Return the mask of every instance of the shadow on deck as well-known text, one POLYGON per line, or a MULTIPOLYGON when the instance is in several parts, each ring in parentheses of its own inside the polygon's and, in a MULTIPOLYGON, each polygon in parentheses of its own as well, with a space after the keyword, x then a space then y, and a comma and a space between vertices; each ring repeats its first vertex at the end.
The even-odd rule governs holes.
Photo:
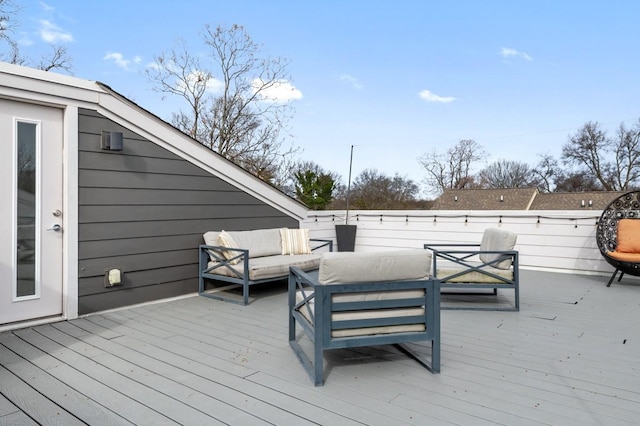
MULTIPOLYGON (((391 346, 332 351, 327 354, 326 386, 315 389, 287 343, 286 286, 283 282, 252 288, 256 301, 245 307, 197 296, 89 316, 81 319, 0 333, 0 424, 299 424, 380 424, 502 424, 625 425, 637 423, 640 413, 640 281, 628 277, 606 289, 606 277, 558 274, 525 270, 521 272, 521 312, 442 311, 442 370, 434 376, 391 346)), ((501 303, 511 300, 511 291, 494 298, 472 297, 464 303, 501 303)), ((414 343, 415 350, 429 350, 414 343)), ((443 304, 454 300, 446 295, 443 304)))

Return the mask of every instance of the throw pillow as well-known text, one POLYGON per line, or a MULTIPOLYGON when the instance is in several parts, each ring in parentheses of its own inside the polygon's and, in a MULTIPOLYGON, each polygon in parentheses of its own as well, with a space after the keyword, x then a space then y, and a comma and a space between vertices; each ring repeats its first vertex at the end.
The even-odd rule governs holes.
POLYGON ((626 253, 640 253, 640 219, 621 219, 618 221, 617 236, 617 246, 616 251, 626 253))
POLYGON ((282 228, 280 230, 282 245, 282 254, 284 255, 291 254, 289 255, 304 254, 311 254, 309 231, 308 229, 292 229, 282 228))
MULTIPOLYGON (((218 245, 229 248, 240 248, 234 240, 230 235, 230 234, 223 230, 218 236, 218 245)), ((222 253, 226 259, 230 259, 241 254, 241 252, 232 250, 223 250, 222 253)), ((240 262, 240 258, 232 260, 228 263, 232 264, 236 264, 240 262)))

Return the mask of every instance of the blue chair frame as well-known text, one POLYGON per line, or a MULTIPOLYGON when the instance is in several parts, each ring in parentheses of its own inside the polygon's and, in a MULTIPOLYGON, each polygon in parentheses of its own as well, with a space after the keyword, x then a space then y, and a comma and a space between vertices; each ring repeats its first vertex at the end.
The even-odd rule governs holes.
POLYGON ((324 384, 324 351, 333 349, 390 344, 395 345, 406 354, 412 357, 433 373, 440 373, 440 291, 439 280, 433 279, 404 281, 337 284, 319 284, 315 278, 295 267, 290 267, 288 288, 289 320, 289 343, 316 387, 324 384), (333 320, 333 313, 377 309, 410 308, 412 307, 424 307, 424 315, 336 321, 333 320), (333 302, 334 296, 344 294, 352 294, 362 292, 391 292, 399 290, 424 290, 424 297, 352 302, 333 302), (414 324, 425 324, 424 331, 403 332, 349 337, 334 337, 332 331, 346 329, 414 324), (431 360, 425 359, 402 343, 431 341, 431 360), (313 342, 313 352, 312 359, 304 352, 297 339, 296 324, 299 324, 304 333, 313 342), (307 314, 314 320, 310 322, 300 310, 307 309, 307 314), (296 302, 296 292, 301 292, 303 300, 296 302), (309 300, 314 300, 314 309, 310 310, 309 300))

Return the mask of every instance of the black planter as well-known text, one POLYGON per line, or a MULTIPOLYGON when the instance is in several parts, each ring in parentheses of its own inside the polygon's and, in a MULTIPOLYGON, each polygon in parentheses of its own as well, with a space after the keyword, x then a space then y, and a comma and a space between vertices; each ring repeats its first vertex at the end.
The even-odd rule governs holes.
POLYGON ((335 225, 336 235, 338 250, 342 252, 350 251, 354 251, 355 247, 355 242, 357 225, 335 225))

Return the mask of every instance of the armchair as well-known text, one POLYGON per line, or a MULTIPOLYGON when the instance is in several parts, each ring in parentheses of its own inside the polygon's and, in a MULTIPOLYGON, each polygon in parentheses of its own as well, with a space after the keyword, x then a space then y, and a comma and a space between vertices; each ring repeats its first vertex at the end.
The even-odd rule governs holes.
POLYGON ((390 344, 394 344, 406 354, 412 356, 424 367, 435 373, 440 372, 440 292, 438 280, 428 278, 430 266, 430 253, 422 250, 399 250, 395 251, 369 253, 349 252, 323 253, 318 272, 306 273, 295 267, 290 267, 288 300, 289 306, 289 344, 316 386, 324 385, 324 351, 333 349, 390 344), (412 350, 401 344, 419 341, 431 341, 431 362, 425 360, 412 350), (311 341, 313 347, 311 356, 306 354, 299 342, 304 335, 311 341), (298 336, 295 325, 300 325, 303 332, 298 336))
POLYGON ((519 311, 519 252, 513 249, 516 243, 517 237, 513 232, 496 228, 490 228, 485 230, 480 244, 425 244, 423 248, 431 250, 433 263, 432 270, 433 276, 441 282, 441 288, 470 289, 493 289, 492 295, 498 295, 498 289, 509 289, 514 291, 514 302, 513 307, 507 308, 481 307, 442 307, 442 309, 493 310, 506 310, 519 311))

